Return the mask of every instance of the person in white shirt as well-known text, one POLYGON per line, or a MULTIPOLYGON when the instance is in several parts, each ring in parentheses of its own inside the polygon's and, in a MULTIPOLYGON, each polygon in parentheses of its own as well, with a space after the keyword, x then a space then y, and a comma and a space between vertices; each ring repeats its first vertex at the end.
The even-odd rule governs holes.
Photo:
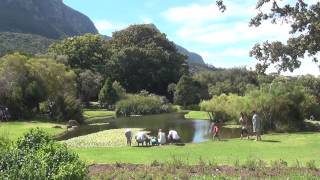
POLYGON ((172 143, 180 142, 181 140, 180 136, 178 135, 177 131, 171 129, 168 134, 168 140, 172 143))
POLYGON ((139 147, 140 143, 141 143, 143 147, 143 143, 146 141, 147 137, 146 132, 144 132, 140 131, 140 133, 139 131, 135 137, 135 138, 137 142, 139 147))
POLYGON ((164 145, 166 142, 166 137, 164 132, 162 132, 162 129, 159 129, 158 136, 158 142, 160 145, 164 145))

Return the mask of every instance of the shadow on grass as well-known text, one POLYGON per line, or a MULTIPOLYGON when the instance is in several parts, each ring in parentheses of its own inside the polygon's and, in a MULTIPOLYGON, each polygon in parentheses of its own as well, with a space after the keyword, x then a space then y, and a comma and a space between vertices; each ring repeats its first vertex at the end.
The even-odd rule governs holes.
POLYGON ((265 142, 276 143, 280 143, 282 141, 274 140, 261 140, 261 142, 265 142))
POLYGON ((173 145, 178 146, 185 146, 185 143, 176 143, 173 145))

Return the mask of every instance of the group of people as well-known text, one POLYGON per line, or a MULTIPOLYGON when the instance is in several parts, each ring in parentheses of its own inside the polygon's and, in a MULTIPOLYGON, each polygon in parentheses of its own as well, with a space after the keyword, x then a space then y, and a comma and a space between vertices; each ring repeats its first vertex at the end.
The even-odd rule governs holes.
MULTIPOLYGON (((143 147, 144 143, 146 146, 155 145, 163 145, 167 143, 176 143, 181 142, 181 138, 178 134, 178 132, 172 129, 168 132, 168 136, 166 136, 165 132, 162 131, 162 129, 159 129, 157 137, 150 136, 145 132, 141 131, 136 134, 135 139, 138 145, 138 147, 141 143, 143 147)), ((214 121, 213 117, 214 116, 209 114, 211 120, 211 124, 209 129, 211 133, 213 141, 214 140, 220 140, 220 128, 222 124, 223 120, 216 117, 214 121)), ((256 137, 256 141, 261 141, 261 121, 256 111, 253 111, 252 122, 252 131, 253 133, 256 137)), ((250 138, 250 133, 249 129, 250 125, 249 124, 248 119, 245 113, 241 112, 240 115, 239 122, 241 126, 241 131, 240 138, 243 139, 246 135, 249 140, 250 138)), ((127 145, 131 147, 132 141, 132 133, 131 129, 126 129, 125 134, 125 136, 127 140, 127 145)))
MULTIPOLYGON (((253 133, 256 137, 256 141, 261 141, 261 122, 259 117, 255 110, 254 112, 253 110, 252 123, 252 131, 253 133)), ((213 120, 212 116, 209 114, 211 121, 210 130, 212 137, 213 140, 217 140, 216 139, 220 140, 220 134, 219 136, 220 130, 220 128, 222 123, 222 119, 217 119, 213 120)), ((245 135, 246 137, 247 135, 247 139, 250 139, 249 126, 248 119, 245 113, 241 112, 239 122, 241 126, 241 131, 240 138, 243 139, 245 135)))
MULTIPOLYGON (((149 136, 146 132, 142 131, 137 132, 135 139, 138 145, 138 147, 141 143, 143 147, 144 143, 146 146, 150 145, 154 146, 155 145, 163 145, 169 143, 176 143, 181 142, 181 139, 176 130, 170 129, 168 133, 168 136, 166 136, 165 132, 162 131, 162 129, 159 129, 157 137, 149 136)), ((126 129, 125 134, 125 136, 127 140, 127 145, 130 146, 131 146, 132 142, 132 133, 131 129, 126 129)))
MULTIPOLYGON (((252 122, 252 131, 253 133, 256 137, 256 141, 261 141, 261 121, 256 111, 253 111, 252 122)), ((241 112, 239 121, 241 125, 241 139, 243 139, 244 135, 245 134, 246 134, 248 139, 250 138, 250 134, 248 128, 249 130, 249 125, 247 115, 246 117, 245 113, 241 112)))

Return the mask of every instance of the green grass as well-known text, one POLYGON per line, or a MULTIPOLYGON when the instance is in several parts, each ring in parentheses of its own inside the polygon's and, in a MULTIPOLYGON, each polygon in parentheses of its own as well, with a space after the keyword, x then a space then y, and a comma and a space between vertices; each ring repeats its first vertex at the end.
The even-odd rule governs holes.
MULTIPOLYGON (((81 136, 69 139, 62 142, 64 143, 69 147, 78 147, 82 148, 95 147, 120 147, 127 146, 126 138, 124 134, 125 133, 125 129, 112 129, 110 130, 100 131, 100 132, 89 134, 90 135, 81 136)), ((136 128, 132 128, 132 134, 134 135, 139 131, 143 131, 143 129, 136 128)), ((137 146, 136 141, 135 141, 133 139, 132 144, 137 146)))
POLYGON ((171 145, 147 148, 141 147, 116 147, 94 148, 74 148, 73 150, 78 153, 80 157, 88 163, 114 163, 119 162, 141 164, 150 163, 155 160, 162 162, 167 161, 175 157, 180 158, 191 163, 197 163, 200 157, 206 160, 211 160, 221 164, 233 165, 238 159, 241 163, 245 161, 249 158, 261 159, 267 162, 283 159, 289 163, 289 165, 294 165, 298 161, 303 164, 314 159, 317 165, 320 166, 320 158, 319 154, 320 144, 320 133, 297 133, 295 134, 283 134, 267 135, 263 136, 264 142, 258 142, 247 140, 232 139, 227 141, 213 142, 208 142, 197 144, 187 144, 184 146, 179 146, 171 145))
POLYGON ((189 111, 186 115, 185 113, 185 118, 188 119, 198 119, 205 120, 209 120, 210 118, 208 114, 208 112, 204 111, 189 111))
POLYGON ((42 129, 50 135, 52 135, 53 136, 64 132, 66 129, 65 125, 58 124, 46 122, 35 121, 31 121, 29 122, 4 122, 0 123, 0 136, 5 136, 10 139, 10 140, 15 141, 20 137, 22 136, 31 129, 35 128, 39 128, 42 129), (52 128, 55 126, 60 126, 63 128, 52 128))
POLYGON ((95 118, 100 117, 111 117, 115 116, 115 112, 113 111, 109 111, 101 109, 102 110, 85 110, 83 113, 84 117, 87 119, 95 118))

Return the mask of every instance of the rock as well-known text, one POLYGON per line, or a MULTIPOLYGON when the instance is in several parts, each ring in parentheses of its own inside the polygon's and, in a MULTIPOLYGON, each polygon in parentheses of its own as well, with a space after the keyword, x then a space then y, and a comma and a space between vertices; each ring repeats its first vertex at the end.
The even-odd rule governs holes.
POLYGON ((75 126, 79 127, 81 125, 75 120, 69 120, 68 122, 68 126, 72 126, 71 127, 75 126))
POLYGON ((74 131, 78 129, 80 127, 78 126, 71 126, 71 128, 68 128, 68 131, 74 131))

